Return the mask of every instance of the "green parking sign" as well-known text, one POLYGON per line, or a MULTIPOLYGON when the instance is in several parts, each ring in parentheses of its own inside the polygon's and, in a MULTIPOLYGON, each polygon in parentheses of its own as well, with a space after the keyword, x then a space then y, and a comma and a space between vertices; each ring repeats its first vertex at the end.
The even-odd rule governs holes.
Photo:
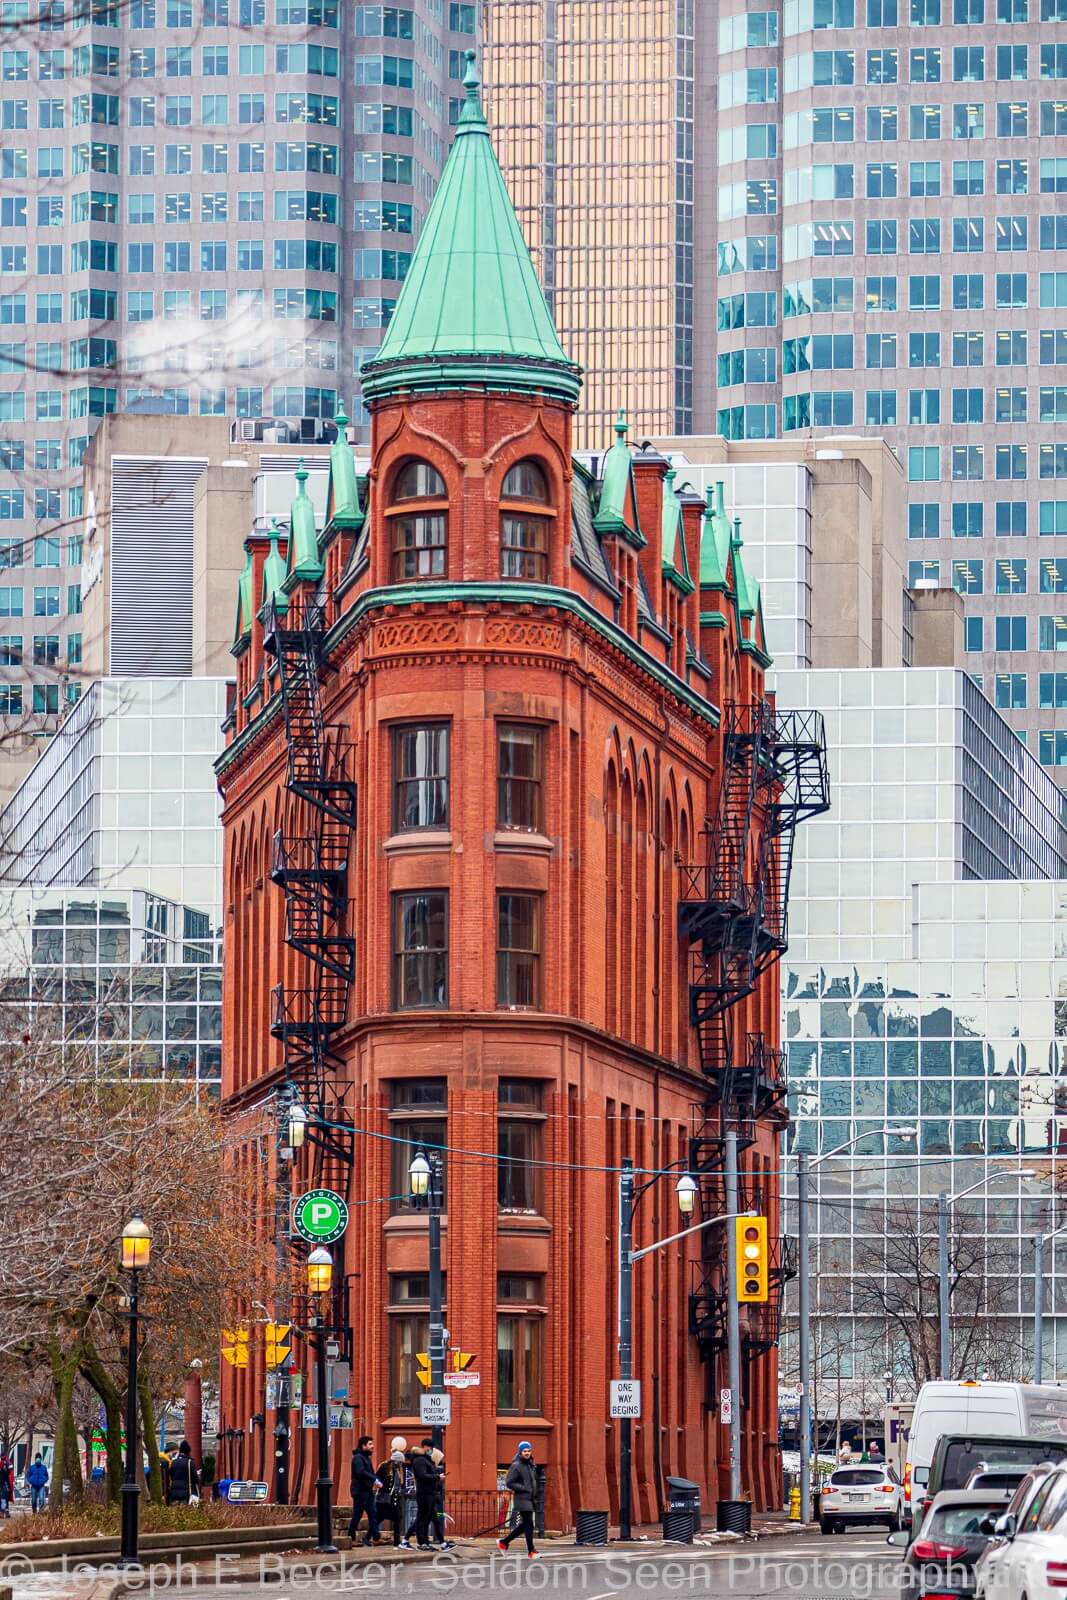
POLYGON ((299 1197, 293 1204, 292 1218, 295 1231, 308 1242, 316 1244, 326 1244, 338 1239, 346 1230, 349 1218, 348 1206, 336 1192, 326 1189, 316 1189, 299 1197))

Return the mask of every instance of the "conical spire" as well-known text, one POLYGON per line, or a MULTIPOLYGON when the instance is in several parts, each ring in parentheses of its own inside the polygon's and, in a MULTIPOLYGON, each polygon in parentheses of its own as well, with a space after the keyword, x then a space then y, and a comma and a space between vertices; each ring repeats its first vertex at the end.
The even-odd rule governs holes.
POLYGON ((326 517, 328 524, 357 530, 363 526, 364 514, 360 504, 354 458, 347 436, 347 418, 342 401, 335 418, 337 435, 331 447, 326 517))
POLYGON ((246 540, 245 547, 245 565, 239 576, 234 638, 232 649, 235 654, 245 645, 251 636, 253 611, 252 598, 253 564, 251 546, 246 540))
POLYGON ((617 439, 603 457, 599 504, 592 523, 598 533, 620 535, 639 548, 646 542, 639 528, 631 451, 626 442, 627 423, 624 409, 621 408, 613 425, 617 439))
POLYGON ((279 547, 283 532, 276 521, 272 523, 269 536, 270 549, 264 563, 262 581, 261 612, 270 608, 272 601, 278 613, 284 615, 288 609, 289 601, 283 587, 286 574, 286 564, 279 547))
POLYGON ((741 535, 741 520, 738 515, 734 520, 731 541, 731 549, 734 583, 739 615, 745 619, 750 619, 755 615, 758 592, 758 584, 747 576, 741 554, 743 543, 741 535))
POLYGON ((480 100, 474 51, 468 51, 464 102, 451 151, 380 350, 362 370, 363 397, 370 401, 400 390, 446 390, 474 383, 496 389, 541 391, 574 403, 580 388, 580 370, 563 351, 492 146, 480 100))
POLYGON ((722 483, 713 487, 709 485, 706 490, 706 500, 701 532, 700 549, 700 584, 702 588, 726 589, 729 538, 724 546, 720 541, 720 529, 718 525, 721 509, 722 483))
POLYGON ((288 593, 301 580, 316 582, 322 577, 324 569, 319 551, 314 508, 306 489, 308 475, 303 458, 300 458, 296 477, 297 490, 290 511, 290 527, 286 567, 285 588, 288 593))
POLYGON ((692 585, 689 577, 681 517, 681 508, 674 486, 676 474, 674 467, 669 467, 664 476, 662 507, 661 558, 663 570, 679 581, 691 591, 692 585), (676 565, 675 558, 676 552, 681 556, 681 569, 676 565))

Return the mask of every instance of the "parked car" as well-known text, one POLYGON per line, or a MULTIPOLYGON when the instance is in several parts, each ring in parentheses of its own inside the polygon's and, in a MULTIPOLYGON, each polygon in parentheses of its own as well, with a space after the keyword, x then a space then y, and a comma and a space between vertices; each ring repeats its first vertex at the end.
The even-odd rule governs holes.
POLYGON ((963 1487, 969 1490, 1000 1490, 1012 1495, 1028 1475, 1027 1469, 1022 1466, 1014 1467, 998 1467, 979 1469, 973 1472, 963 1487))
MULTIPOLYGON (((936 1441, 929 1469, 914 1469, 912 1483, 913 1533, 938 1493, 951 1489, 962 1489, 974 1472, 1017 1467, 1025 1470, 1044 1461, 1067 1463, 1067 1438, 1055 1439, 952 1433, 943 1435, 936 1441)), ((1004 1504, 1011 1498, 1011 1490, 1004 1491, 1004 1504)))
POLYGON ((1067 1468, 1058 1468, 1046 1475, 1038 1485, 1018 1518, 1006 1512, 997 1524, 1005 1540, 996 1560, 985 1565, 981 1575, 981 1594, 984 1600, 1060 1600, 1067 1588, 1067 1468))
POLYGON ((893 1530, 901 1528, 903 1521, 903 1493, 902 1486, 893 1468, 884 1462, 842 1466, 832 1472, 823 1487, 820 1500, 820 1528, 823 1535, 841 1532, 848 1525, 882 1524, 893 1530))
POLYGON ((1010 1537, 1043 1482, 1055 1469, 1050 1463, 1043 1463, 1031 1469, 1023 1479, 1004 1512, 988 1514, 985 1528, 992 1536, 975 1569, 976 1595, 983 1596, 989 1583, 993 1580, 993 1570, 1006 1555, 1010 1544, 1010 1537))
POLYGON ((997 1491, 956 1490, 939 1493, 924 1517, 917 1535, 908 1546, 906 1530, 890 1537, 889 1543, 906 1546, 900 1594, 908 1599, 953 1600, 975 1596, 975 1565, 990 1543, 989 1515, 999 1511, 1003 1502, 997 1491))
MULTIPOLYGON (((918 1522, 924 1496, 931 1498, 941 1488, 962 1486, 969 1472, 955 1484, 930 1484, 936 1442, 943 1436, 980 1439, 1002 1438, 1057 1441, 1067 1450, 1062 1427, 1067 1421, 1067 1386, 967 1379, 954 1381, 936 1380, 924 1384, 918 1393, 908 1433, 904 1474, 905 1500, 918 1522)), ((997 1457, 1000 1462, 1014 1458, 997 1457)))

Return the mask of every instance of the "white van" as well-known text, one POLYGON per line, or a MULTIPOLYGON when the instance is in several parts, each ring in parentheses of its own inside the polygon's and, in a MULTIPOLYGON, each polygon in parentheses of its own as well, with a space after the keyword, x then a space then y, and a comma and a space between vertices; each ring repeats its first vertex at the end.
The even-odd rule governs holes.
POLYGON ((1067 1439, 1067 1385, 968 1380, 952 1381, 937 1380, 922 1385, 916 1400, 908 1437, 904 1479, 905 1505, 913 1514, 922 1502, 937 1439, 946 1434, 1010 1436, 1016 1438, 1067 1439))

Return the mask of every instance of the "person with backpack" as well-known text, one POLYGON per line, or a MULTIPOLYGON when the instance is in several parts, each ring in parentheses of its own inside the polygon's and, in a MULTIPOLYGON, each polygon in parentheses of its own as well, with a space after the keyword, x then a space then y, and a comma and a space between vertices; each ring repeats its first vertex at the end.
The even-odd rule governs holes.
POLYGON ((513 1495, 514 1508, 520 1520, 507 1536, 498 1540, 498 1549, 502 1554, 506 1554, 512 1542, 521 1533, 525 1537, 528 1559, 541 1559, 534 1546, 534 1512, 537 1490, 537 1476, 530 1441, 522 1441, 507 1474, 505 1486, 513 1495))

